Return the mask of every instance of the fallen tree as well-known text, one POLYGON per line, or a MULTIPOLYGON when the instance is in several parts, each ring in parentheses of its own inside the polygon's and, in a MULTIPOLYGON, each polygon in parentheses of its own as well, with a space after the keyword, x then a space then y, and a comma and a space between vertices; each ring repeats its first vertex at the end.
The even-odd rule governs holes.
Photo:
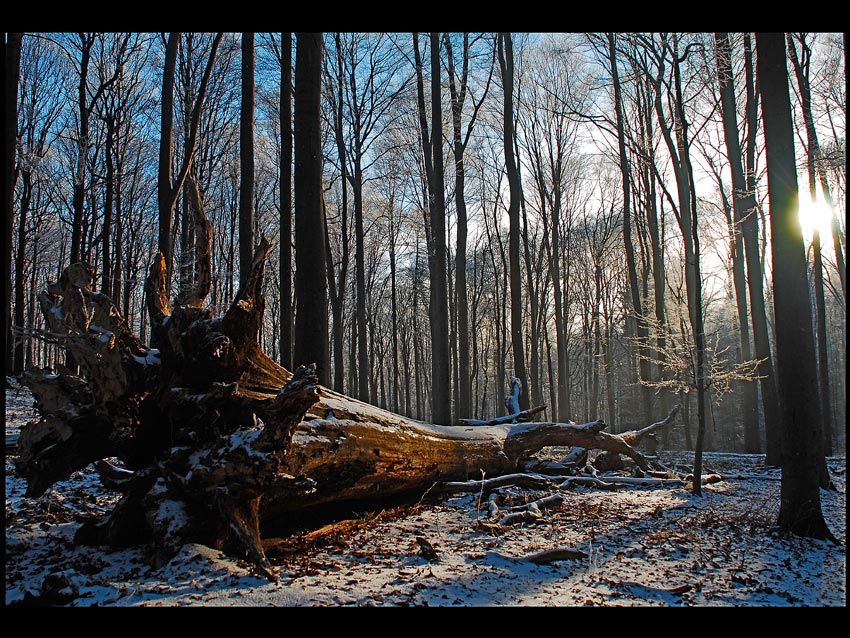
MULTIPOLYGON (((225 314, 219 318, 201 306, 210 286, 203 275, 194 290, 182 291, 173 309, 166 295, 165 262, 160 254, 152 263, 145 287, 152 334, 151 347, 142 343, 131 331, 110 298, 91 289, 93 268, 83 263, 73 264, 38 297, 49 335, 71 352, 81 371, 30 370, 23 380, 33 391, 41 418, 22 429, 18 447, 17 471, 27 479, 27 496, 37 497, 57 481, 95 461, 106 484, 124 495, 110 515, 82 525, 75 539, 78 543, 123 546, 150 542, 158 563, 170 559, 186 541, 243 552, 270 578, 275 574, 261 547, 260 525, 313 507, 349 501, 424 494, 438 483, 521 472, 536 452, 548 446, 583 447, 625 455, 646 472, 651 463, 633 447, 660 424, 618 435, 606 433, 602 420, 583 424, 542 422, 501 423, 499 418, 487 425, 439 425, 408 419, 319 386, 312 365, 302 366, 292 373, 273 362, 256 341, 265 308, 261 287, 269 243, 263 238, 255 253, 249 275, 225 314), (124 469, 103 460, 113 456, 123 461, 124 469)), ((201 271, 210 267, 202 246, 197 259, 201 271)), ((201 209, 195 211, 197 225, 206 223, 201 209)))

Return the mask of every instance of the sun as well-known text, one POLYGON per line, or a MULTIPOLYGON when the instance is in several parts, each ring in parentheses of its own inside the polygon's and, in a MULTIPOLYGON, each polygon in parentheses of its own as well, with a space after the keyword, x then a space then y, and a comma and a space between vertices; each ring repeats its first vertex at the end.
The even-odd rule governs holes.
POLYGON ((822 243, 831 235, 831 225, 833 213, 830 207, 823 199, 819 198, 813 202, 808 193, 800 193, 799 218, 803 236, 807 244, 810 243, 816 230, 819 232, 822 243))

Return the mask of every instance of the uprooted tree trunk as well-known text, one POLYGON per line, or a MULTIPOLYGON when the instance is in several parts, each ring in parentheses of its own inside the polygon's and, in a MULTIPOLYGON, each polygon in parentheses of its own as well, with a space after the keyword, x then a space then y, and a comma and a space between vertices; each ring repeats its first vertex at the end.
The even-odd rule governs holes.
MULTIPOLYGON (((164 260, 160 254, 152 264, 145 287, 154 348, 139 342, 108 296, 91 291, 93 268, 75 263, 38 298, 50 332, 78 360, 82 375, 33 369, 24 378, 34 394, 42 418, 22 429, 17 469, 28 481, 27 495, 36 497, 73 472, 95 461, 105 484, 124 494, 111 514, 81 526, 75 541, 88 544, 131 545, 151 542, 158 562, 169 560, 185 542, 199 542, 215 547, 240 547, 265 575, 275 573, 263 551, 259 532, 262 521, 277 520, 319 505, 426 493, 435 483, 518 472, 541 447, 578 446, 624 454, 646 471, 650 463, 633 447, 658 423, 642 431, 611 435, 602 421, 583 424, 536 422, 449 426, 429 424, 400 416, 318 386, 313 366, 301 366, 293 374, 276 364, 258 346, 257 337, 265 306, 261 290, 268 242, 263 238, 255 253, 249 276, 222 318, 199 306, 209 290, 203 271, 194 290, 181 292, 182 304, 172 309, 166 295, 164 260), (127 468, 122 470, 103 460, 117 456, 127 468)), ((207 227, 199 197, 193 204, 197 226, 207 227)), ((201 271, 209 269, 209 260, 199 253, 197 265, 201 271)))

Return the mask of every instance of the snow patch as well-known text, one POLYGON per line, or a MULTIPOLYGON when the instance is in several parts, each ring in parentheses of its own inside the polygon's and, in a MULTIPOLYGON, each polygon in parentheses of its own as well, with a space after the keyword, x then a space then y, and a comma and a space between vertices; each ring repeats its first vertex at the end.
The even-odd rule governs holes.
POLYGON ((151 349, 146 355, 145 357, 140 357, 133 354, 133 358, 139 363, 143 365, 159 365, 161 362, 159 358, 161 352, 157 349, 151 349))

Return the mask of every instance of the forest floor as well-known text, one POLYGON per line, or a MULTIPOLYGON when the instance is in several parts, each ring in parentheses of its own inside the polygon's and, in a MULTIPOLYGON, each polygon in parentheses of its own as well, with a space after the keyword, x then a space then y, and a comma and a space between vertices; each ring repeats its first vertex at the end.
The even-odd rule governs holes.
MULTIPOLYGON (((846 607, 846 457, 830 457, 827 463, 837 490, 821 490, 822 507, 829 527, 842 544, 795 537, 780 531, 775 525, 780 497, 780 470, 765 467, 763 455, 706 453, 706 471, 720 473, 722 481, 704 486, 701 498, 684 487, 630 486, 611 491, 585 487, 561 488, 562 502, 534 522, 496 527, 474 493, 377 512, 361 513, 356 521, 284 539, 268 540, 267 553, 280 572, 276 583, 255 574, 247 563, 201 545, 187 545, 168 563, 157 568, 147 562, 145 548, 74 547, 72 537, 84 519, 110 511, 120 496, 102 487, 92 466, 75 473, 37 499, 24 498, 25 482, 15 473, 13 456, 6 452, 6 606, 277 606, 302 607, 383 606, 449 607, 684 606, 721 607, 846 607), (584 554, 539 565, 528 559, 537 552, 567 548, 584 554), (430 561, 422 555, 417 537, 426 540, 437 554, 430 561)), ((13 434, 35 416, 29 391, 16 387, 6 390, 6 434, 13 434)), ((506 488, 507 500, 522 503, 547 495, 533 490, 506 488)), ((691 463, 692 454, 659 451, 657 459, 669 466, 691 463)))

